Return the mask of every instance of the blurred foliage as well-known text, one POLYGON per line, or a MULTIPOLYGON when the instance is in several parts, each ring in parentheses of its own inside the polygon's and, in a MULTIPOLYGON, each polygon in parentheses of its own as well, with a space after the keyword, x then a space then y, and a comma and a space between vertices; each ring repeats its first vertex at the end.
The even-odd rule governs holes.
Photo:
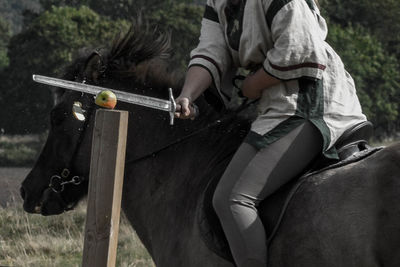
POLYGON ((86 5, 100 15, 109 17, 113 19, 120 19, 133 20, 139 16, 148 21, 151 27, 157 28, 163 32, 171 32, 171 57, 172 59, 171 64, 178 67, 185 68, 189 59, 189 52, 195 47, 198 42, 198 37, 200 30, 200 24, 204 8, 198 4, 205 1, 181 0, 166 0, 162 1, 158 0, 87 0, 83 1, 73 0, 40 0, 42 6, 46 9, 56 6, 79 6, 86 5), (193 3, 198 3, 195 6, 193 3))
MULTIPOLYGON (((139 14, 150 14, 155 11, 162 9, 166 9, 171 10, 175 5, 180 4, 191 4, 195 1, 191 0, 162 0, 164 1, 156 0, 88 0, 90 9, 91 8, 99 14, 109 16, 113 18, 121 18, 130 19, 137 16, 139 14)), ((181 16, 182 14, 178 15, 181 16)))
POLYGON ((54 7, 66 7, 64 6, 74 7, 78 8, 84 5, 88 6, 88 4, 90 0, 39 0, 39 1, 41 5, 44 10, 49 10, 53 8, 54 7))
POLYGON ((369 30, 379 41, 383 43, 386 50, 390 53, 396 55, 397 59, 400 60, 400 35, 398 34, 400 31, 400 1, 396 0, 381 0, 377 1, 367 0, 320 0, 325 17, 329 17, 330 21, 336 23, 342 26, 355 25, 359 25, 369 30))
POLYGON ((32 12, 37 13, 41 11, 40 7, 39 0, 2 0, 0 3, 0 17, 9 23, 12 32, 16 33, 20 32, 23 26, 24 14, 25 10, 29 10, 32 12))
POLYGON ((121 19, 121 18, 129 20, 138 16, 138 14, 149 14, 157 10, 164 9, 166 8, 171 10, 175 4, 205 4, 206 0, 134 0, 39 0, 41 5, 45 10, 49 9, 53 6, 65 6, 78 7, 85 5, 89 7, 97 13, 101 15, 110 17, 116 19, 121 19))
MULTIPOLYGON (((31 74, 36 73, 51 75, 56 75, 64 65, 72 61, 74 52, 84 46, 97 46, 109 43, 115 33, 128 27, 127 22, 139 16, 148 21, 151 27, 171 33, 171 66, 185 70, 188 60, 189 52, 197 45, 203 8, 204 0, 36 0, 15 0, 13 6, 7 1, 0 2, 0 13, 6 14, 8 9, 12 10, 11 14, 15 14, 15 7, 25 11, 24 16, 25 30, 12 38, 9 44, 8 60, 10 65, 0 74, 0 78, 4 81, 0 86, 3 93, 0 97, 0 104, 10 108, 10 112, 0 113, 0 128, 6 128, 6 133, 42 132, 47 127, 44 119, 36 119, 46 115, 52 103, 50 92, 42 87, 31 82, 31 74)), ((342 58, 350 74, 354 77, 364 112, 375 125, 380 137, 400 130, 399 84, 400 35, 396 34, 400 31, 400 0, 365 1, 353 0, 320 0, 321 10, 328 21, 329 31, 328 41, 342 58)), ((0 68, 7 65, 4 42, 0 42, 0 68)), ((13 25, 13 21, 8 18, 12 15, 6 15, 7 21, 13 25)), ((3 26, 0 21, 0 35, 3 31, 3 26)))
POLYGON ((21 33, 12 37, 9 46, 9 52, 10 66, 0 74, 2 97, 0 101, 0 105, 6 108, 6 112, 0 112, 0 128, 4 128, 7 134, 18 133, 40 133, 47 129, 47 119, 49 110, 53 104, 51 93, 47 86, 41 86, 32 82, 32 74, 55 76, 60 73, 64 65, 72 61, 75 53, 82 47, 88 46, 95 47, 111 42, 116 34, 129 28, 127 21, 106 19, 100 16, 87 7, 77 9, 69 7, 54 7, 44 12, 38 17, 21 33))
POLYGON ((345 64, 346 68, 355 80, 358 95, 362 104, 363 110, 366 115, 376 128, 376 134, 381 137, 384 133, 394 131, 398 125, 397 119, 399 116, 400 92, 400 78, 398 74, 399 64, 395 56, 389 54, 376 37, 360 26, 354 26, 350 25, 344 28, 331 22, 329 30, 328 41, 341 57, 345 64))
POLYGON ((9 62, 7 52, 7 47, 11 36, 11 32, 9 24, 2 18, 0 18, 0 72, 3 68, 7 67, 9 62))
POLYGON ((162 31, 171 33, 171 64, 182 69, 184 72, 189 61, 190 51, 197 45, 200 32, 201 19, 204 11, 202 6, 190 5, 184 3, 180 3, 175 5, 169 5, 164 8, 155 10, 145 16, 150 23, 162 31))

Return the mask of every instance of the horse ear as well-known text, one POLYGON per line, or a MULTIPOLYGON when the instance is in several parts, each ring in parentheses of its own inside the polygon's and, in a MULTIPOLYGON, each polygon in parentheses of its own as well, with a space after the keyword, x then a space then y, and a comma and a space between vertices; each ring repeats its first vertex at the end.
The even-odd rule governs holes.
POLYGON ((85 64, 84 71, 84 75, 85 79, 93 82, 96 83, 98 82, 98 79, 101 74, 102 68, 103 70, 103 64, 101 56, 97 53, 94 52, 87 60, 85 64))
POLYGON ((62 89, 57 87, 54 91, 53 89, 52 92, 53 102, 54 106, 60 103, 63 95, 65 93, 65 89, 62 89))

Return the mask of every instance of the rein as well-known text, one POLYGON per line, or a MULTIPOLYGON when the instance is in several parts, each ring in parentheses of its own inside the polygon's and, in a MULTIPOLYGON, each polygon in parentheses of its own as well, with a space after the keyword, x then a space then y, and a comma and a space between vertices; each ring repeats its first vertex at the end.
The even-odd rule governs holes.
POLYGON ((125 163, 136 163, 142 160, 146 159, 150 157, 154 157, 157 154, 171 147, 199 134, 204 131, 212 128, 216 126, 221 124, 221 123, 233 118, 239 113, 247 108, 251 105, 258 101, 256 100, 252 100, 254 101, 249 101, 242 104, 239 108, 235 110, 235 112, 227 114, 226 116, 221 119, 215 121, 200 129, 195 131, 168 144, 154 151, 148 153, 135 159, 130 159, 125 161, 125 163))
POLYGON ((195 136, 196 136, 202 132, 209 129, 221 124, 222 122, 227 120, 237 115, 236 114, 235 112, 233 115, 231 114, 220 120, 217 120, 200 129, 195 131, 172 142, 154 151, 148 153, 135 159, 132 159, 126 160, 125 164, 126 163, 136 163, 142 160, 146 159, 150 157, 154 157, 157 154, 169 148, 195 136))

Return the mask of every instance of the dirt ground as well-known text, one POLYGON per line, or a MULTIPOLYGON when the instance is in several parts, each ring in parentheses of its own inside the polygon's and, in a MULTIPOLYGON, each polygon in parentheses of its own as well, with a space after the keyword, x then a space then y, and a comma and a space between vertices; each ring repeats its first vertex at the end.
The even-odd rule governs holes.
POLYGON ((3 207, 7 206, 7 203, 14 203, 12 202, 22 203, 22 199, 20 197, 19 192, 19 188, 21 183, 30 170, 30 168, 24 168, 4 167, 0 167, 0 206, 3 207))

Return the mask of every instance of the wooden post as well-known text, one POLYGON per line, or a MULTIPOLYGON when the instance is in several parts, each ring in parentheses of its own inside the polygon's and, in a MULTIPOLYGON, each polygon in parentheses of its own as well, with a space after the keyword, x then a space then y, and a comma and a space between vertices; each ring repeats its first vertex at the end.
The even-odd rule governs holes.
POLYGON ((82 267, 115 267, 121 204, 125 157, 128 120, 128 112, 101 109, 96 112, 95 124, 93 134, 91 158, 87 212, 82 267))

